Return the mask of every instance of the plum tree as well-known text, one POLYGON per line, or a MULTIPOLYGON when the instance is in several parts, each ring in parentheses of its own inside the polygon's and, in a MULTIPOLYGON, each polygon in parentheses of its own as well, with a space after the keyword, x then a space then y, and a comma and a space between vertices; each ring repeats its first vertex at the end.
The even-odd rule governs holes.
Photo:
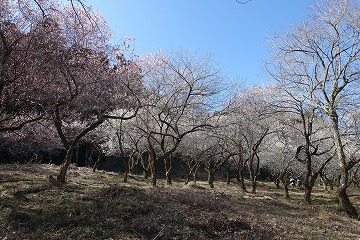
POLYGON ((311 104, 321 110, 329 123, 336 151, 338 163, 341 173, 340 183, 337 190, 339 199, 343 208, 350 217, 358 218, 358 213, 350 201, 347 192, 349 185, 349 171, 360 159, 348 157, 345 151, 344 137, 346 137, 346 125, 344 121, 347 115, 359 106, 359 86, 360 40, 359 16, 360 6, 357 1, 347 0, 345 1, 323 1, 314 7, 312 17, 300 24, 291 32, 274 38, 274 47, 273 76, 283 84, 289 92, 298 92, 311 104))

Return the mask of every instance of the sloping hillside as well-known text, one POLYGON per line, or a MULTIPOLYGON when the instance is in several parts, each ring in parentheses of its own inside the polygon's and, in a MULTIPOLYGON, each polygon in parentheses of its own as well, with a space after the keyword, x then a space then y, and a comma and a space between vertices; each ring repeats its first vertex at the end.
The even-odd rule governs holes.
MULTIPOLYGON (((360 239, 360 222, 349 219, 340 211, 332 194, 315 193, 313 205, 309 206, 302 201, 302 192, 298 189, 291 189, 291 200, 284 200, 281 190, 276 190, 272 183, 260 183, 258 194, 242 194, 236 183, 229 184, 215 181, 215 189, 211 189, 203 182, 186 186, 180 181, 175 181, 173 186, 150 187, 149 183, 140 176, 131 176, 128 183, 122 183, 122 174, 100 172, 93 173, 90 169, 73 167, 69 172, 67 184, 62 186, 49 183, 48 175, 57 173, 57 167, 49 165, 0 165, 0 239, 197 239, 360 239)), ((359 197, 353 193, 353 198, 359 208, 359 197)))

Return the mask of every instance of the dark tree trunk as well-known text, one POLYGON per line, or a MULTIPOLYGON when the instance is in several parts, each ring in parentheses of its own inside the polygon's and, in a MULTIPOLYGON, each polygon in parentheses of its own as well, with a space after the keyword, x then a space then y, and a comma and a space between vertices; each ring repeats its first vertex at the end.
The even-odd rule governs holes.
POLYGON ((277 189, 280 189, 280 186, 281 180, 277 177, 274 181, 275 184, 277 189))
POLYGON ((229 171, 227 174, 227 184, 230 184, 231 183, 231 179, 229 171))
POLYGON ((332 121, 332 128, 334 136, 334 141, 337 152, 338 158, 338 162, 341 172, 340 183, 337 190, 338 194, 339 201, 348 216, 355 219, 359 219, 359 215, 356 209, 350 201, 347 193, 347 189, 349 185, 349 170, 348 165, 346 161, 346 156, 344 150, 344 146, 342 142, 338 124, 338 117, 337 113, 335 109, 333 109, 329 116, 332 121))
POLYGON ((166 181, 167 185, 171 185, 172 183, 172 175, 171 168, 170 170, 166 172, 166 181))
POLYGON ((201 164, 196 164, 193 174, 193 182, 196 183, 198 178, 198 173, 200 165, 201 164))
POLYGON ((103 155, 99 152, 98 153, 97 159, 93 166, 93 172, 95 172, 99 164, 102 160, 103 159, 103 155))
POLYGON ((198 174, 198 172, 200 164, 199 163, 195 163, 197 164, 193 165, 187 175, 187 178, 185 184, 186 186, 189 182, 192 175, 193 177, 193 182, 196 183, 198 174))
POLYGON ((347 185, 344 183, 349 181, 345 179, 348 178, 348 172, 347 170, 343 170, 343 174, 346 176, 341 175, 341 183, 338 187, 338 196, 340 203, 347 214, 350 217, 354 219, 359 219, 359 215, 356 209, 352 204, 348 196, 347 191, 348 185, 347 185))
POLYGON ((65 183, 66 181, 66 174, 69 166, 70 166, 74 150, 74 144, 71 144, 69 149, 67 150, 65 158, 63 162, 60 166, 60 171, 57 177, 57 181, 61 183, 65 183))
POLYGON ((192 174, 188 173, 187 176, 185 183, 186 186, 188 183, 189 183, 191 175, 192 174))
POLYGON ((91 155, 92 157, 92 148, 94 148, 98 154, 99 149, 98 151, 97 146, 94 145, 96 144, 90 144, 92 145, 86 144, 86 149, 85 154, 84 165, 87 166, 91 164, 92 164, 91 155))
POLYGON ((196 171, 193 175, 193 182, 196 183, 197 183, 198 177, 198 172, 196 171))
POLYGON ((281 181, 282 181, 284 188, 284 195, 286 199, 289 199, 290 198, 288 186, 288 183, 284 177, 281 181))
POLYGON ((210 187, 210 188, 214 188, 214 173, 212 171, 208 171, 208 183, 210 187))
POLYGON ((247 190, 245 182, 245 168, 242 168, 241 170, 240 168, 237 174, 236 180, 237 178, 237 180, 240 184, 242 191, 243 192, 247 192, 247 190))
POLYGON ((250 178, 251 184, 251 193, 256 193, 257 183, 257 177, 258 169, 258 165, 257 163, 255 168, 253 165, 256 157, 255 155, 251 157, 253 158, 251 159, 249 159, 249 163, 248 166, 250 178))
POLYGON ((284 189, 284 196, 287 200, 288 199, 290 198, 288 186, 289 186, 289 182, 288 180, 289 176, 288 175, 288 171, 286 170, 284 170, 280 176, 277 178, 282 182, 284 189))
POLYGON ((62 124, 61 119, 59 116, 59 108, 56 108, 55 113, 55 117, 54 122, 60 138, 62 142, 67 150, 67 152, 64 160, 60 167, 60 171, 57 177, 57 181, 61 183, 65 183, 66 179, 66 174, 71 162, 75 146, 77 145, 81 138, 85 136, 88 133, 93 130, 104 122, 104 118, 100 118, 96 121, 92 123, 87 127, 79 134, 77 136, 74 140, 73 142, 68 142, 66 138, 63 131, 62 130, 62 124))
POLYGON ((151 185, 155 187, 157 184, 156 166, 156 159, 155 159, 151 157, 150 159, 150 163, 151 177, 151 185))
POLYGON ((75 158, 76 166, 79 166, 79 144, 77 144, 76 147, 76 153, 75 158))
POLYGON ((312 187, 303 185, 305 186, 305 190, 304 197, 305 201, 309 204, 311 204, 311 197, 312 187))
MULTIPOLYGON (((312 200, 311 202, 311 196, 312 190, 318 177, 319 172, 315 172, 311 177, 309 180, 309 181, 305 186, 304 184, 305 190, 305 192, 304 197, 306 202, 310 204, 311 204, 312 200)), ((321 171, 320 169, 319 171, 321 171)))
POLYGON ((172 183, 172 158, 171 156, 169 157, 164 159, 165 165, 165 169, 166 181, 167 185, 171 185, 172 183))
POLYGON ((150 177, 151 173, 150 167, 145 168, 143 169, 144 179, 148 179, 150 177))
POLYGON ((229 163, 226 169, 226 176, 227 182, 226 180, 227 184, 229 184, 231 183, 231 169, 229 165, 229 163))
POLYGON ((329 193, 329 189, 328 188, 329 184, 328 180, 327 180, 325 175, 321 173, 320 172, 320 177, 322 182, 324 185, 324 191, 325 193, 329 193))
POLYGON ((251 185, 252 189, 251 187, 251 193, 256 193, 257 185, 257 183, 256 178, 251 178, 252 182, 251 180, 251 185))
POLYGON ((123 157, 123 162, 124 172, 125 170, 124 175, 123 182, 125 182, 126 183, 128 179, 129 167, 129 157, 124 157, 123 155, 122 159, 123 157))

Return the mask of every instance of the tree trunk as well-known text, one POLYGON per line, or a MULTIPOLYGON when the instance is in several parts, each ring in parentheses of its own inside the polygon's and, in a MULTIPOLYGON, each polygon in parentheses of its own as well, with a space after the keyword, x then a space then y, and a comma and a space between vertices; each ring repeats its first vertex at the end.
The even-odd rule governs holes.
POLYGON ((201 164, 197 164, 194 170, 193 175, 193 182, 196 183, 198 178, 198 173, 200 165, 201 164))
POLYGON ((129 157, 126 157, 122 156, 123 160, 124 174, 123 182, 125 182, 126 183, 128 179, 129 167, 129 157))
POLYGON ((186 186, 189 182, 191 177, 194 173, 196 170, 198 164, 196 163, 195 165, 191 166, 191 164, 188 164, 189 169, 190 168, 187 174, 187 178, 185 184, 186 186))
POLYGON ((240 168, 237 174, 236 180, 237 178, 237 180, 240 184, 242 191, 243 192, 247 192, 247 189, 245 183, 245 175, 244 177, 245 173, 244 172, 245 168, 242 168, 241 170, 240 168))
POLYGON ((74 144, 71 144, 69 149, 67 150, 65 158, 63 162, 60 166, 60 171, 57 177, 57 181, 61 183, 65 183, 66 181, 66 174, 69 166, 70 166, 74 150, 74 144))
POLYGON ((253 168, 253 159, 250 159, 249 162, 249 167, 248 165, 249 172, 251 183, 251 193, 256 193, 256 175, 253 168))
POLYGON ((310 183, 311 179, 312 169, 312 156, 310 150, 310 134, 309 136, 306 132, 305 134, 306 142, 305 150, 306 154, 306 171, 304 181, 303 183, 305 190, 304 198, 307 203, 310 204, 311 204, 311 197, 312 187, 310 183))
POLYGON ((312 188, 309 186, 305 186, 304 184, 305 188, 305 192, 304 197, 305 201, 309 204, 311 204, 311 196, 312 188))
POLYGON ((341 184, 338 188, 338 196, 341 204, 348 216, 354 219, 359 219, 359 216, 356 209, 351 203, 347 193, 347 186, 345 186, 341 184))
POLYGON ((275 184, 277 189, 280 189, 280 184, 281 180, 277 177, 274 181, 275 184))
POLYGON ((96 161, 93 166, 93 172, 95 172, 99 164, 102 160, 103 158, 103 154, 102 156, 101 152, 96 153, 98 154, 97 160, 96 161))
POLYGON ((154 185, 154 188, 157 184, 156 168, 156 159, 152 158, 150 158, 150 162, 151 178, 151 183, 153 187, 154 185))
POLYGON ((252 177, 251 180, 251 184, 252 188, 251 189, 251 193, 256 193, 257 184, 256 177, 252 177))
POLYGON ((327 180, 325 175, 321 173, 320 172, 320 177, 322 182, 324 185, 324 191, 325 193, 329 193, 330 192, 328 188, 329 184, 328 180, 327 180))
POLYGON ((214 188, 214 173, 212 171, 208 171, 208 183, 210 187, 210 188, 214 188))
POLYGON ((187 176, 185 183, 186 186, 188 183, 189 183, 191 175, 192 174, 188 173, 187 176))
POLYGON ((167 185, 171 185, 172 183, 172 160, 171 156, 169 157, 164 159, 165 166, 165 170, 166 180, 167 185))
POLYGON ((338 158, 338 162, 340 167, 341 173, 340 182, 338 188, 338 195, 339 201, 345 211, 350 218, 358 219, 359 215, 356 209, 350 201, 347 193, 347 189, 349 185, 349 170, 347 166, 346 160, 346 156, 344 150, 339 129, 338 122, 338 118, 337 114, 334 109, 329 115, 332 121, 332 128, 334 136, 334 141, 337 152, 338 158))
POLYGON ((286 199, 290 199, 289 191, 288 187, 288 183, 284 177, 281 181, 282 181, 284 188, 284 195, 286 199))
POLYGON ((86 144, 85 147, 86 145, 85 157, 84 162, 84 166, 88 166, 88 165, 92 164, 92 149, 94 148, 96 151, 97 153, 98 150, 96 146, 94 145, 96 144, 86 144))
POLYGON ((306 202, 310 204, 311 204, 311 196, 312 190, 315 185, 315 183, 318 177, 319 173, 319 171, 323 171, 321 170, 323 169, 318 169, 320 170, 316 172, 311 176, 306 186, 304 184, 305 189, 305 193, 304 197, 306 202))
POLYGON ((166 172, 166 181, 167 185, 171 185, 172 183, 172 175, 171 168, 170 170, 166 172))
POLYGON ((290 199, 289 191, 288 186, 289 185, 288 178, 288 173, 287 169, 284 169, 284 170, 278 178, 282 183, 284 187, 284 195, 286 199, 290 199))
POLYGON ((75 159, 77 160, 75 160, 77 168, 78 166, 79 168, 79 144, 77 144, 76 147, 76 154, 75 159))
POLYGON ((144 179, 148 179, 150 177, 151 173, 151 171, 149 167, 145 168, 143 168, 144 178, 144 179))
POLYGON ((226 170, 226 172, 227 184, 230 184, 231 180, 231 170, 229 166, 228 166, 226 170))
POLYGON ((230 173, 228 171, 227 176, 227 184, 230 184, 231 182, 230 173))

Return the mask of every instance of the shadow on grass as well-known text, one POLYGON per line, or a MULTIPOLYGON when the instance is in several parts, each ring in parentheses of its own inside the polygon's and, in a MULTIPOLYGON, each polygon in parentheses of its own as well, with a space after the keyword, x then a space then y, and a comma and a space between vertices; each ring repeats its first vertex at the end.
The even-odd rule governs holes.
POLYGON ((14 233, 14 239, 24 236, 30 236, 30 239, 83 239, 87 238, 98 239, 112 238, 117 239, 151 239, 155 238, 160 239, 252 239, 256 238, 261 239, 270 239, 275 234, 272 229, 265 229, 244 217, 238 215, 226 207, 230 200, 223 196, 224 203, 218 200, 220 196, 210 195, 206 192, 183 189, 178 190, 151 188, 136 188, 121 186, 94 189, 78 188, 74 186, 53 187, 39 186, 30 189, 20 190, 14 193, 14 201, 1 202, 0 206, 2 209, 6 208, 8 213, 5 217, 5 229, 11 230, 4 234, 14 233))

